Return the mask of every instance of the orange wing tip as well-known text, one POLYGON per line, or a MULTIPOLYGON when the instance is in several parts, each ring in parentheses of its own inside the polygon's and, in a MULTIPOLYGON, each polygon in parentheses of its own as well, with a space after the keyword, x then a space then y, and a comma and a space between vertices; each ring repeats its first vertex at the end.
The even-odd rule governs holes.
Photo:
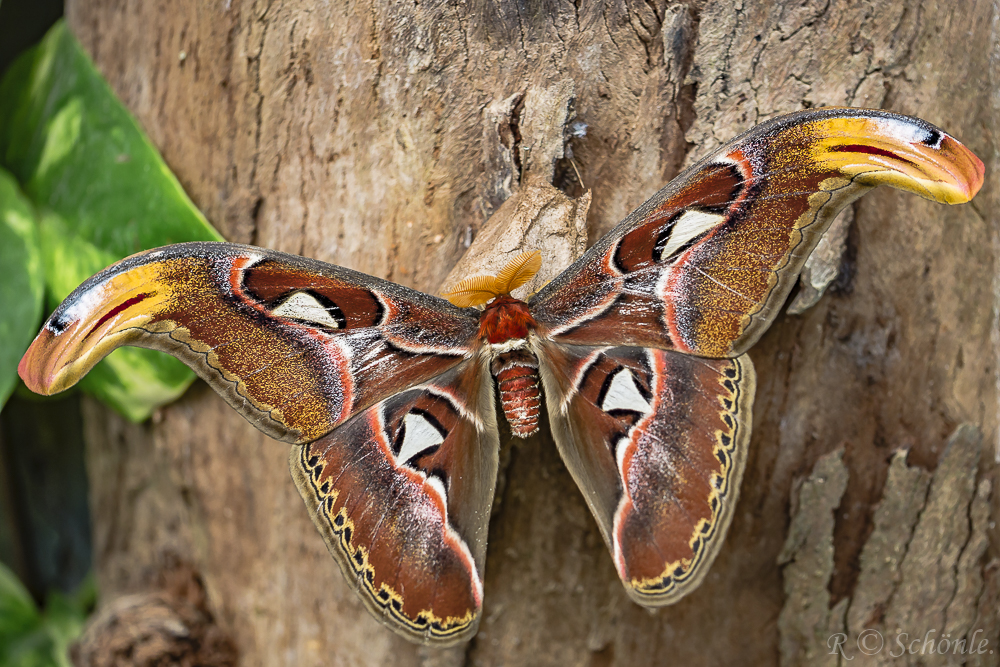
POLYGON ((72 387, 97 363, 115 348, 132 343, 140 334, 140 327, 147 326, 167 296, 156 288, 157 270, 153 265, 142 265, 128 271, 93 282, 93 277, 71 294, 46 322, 18 364, 18 373, 29 389, 43 395, 51 395, 72 387))
POLYGON ((985 172, 985 165, 973 152, 956 139, 946 136, 942 144, 953 157, 953 162, 956 179, 956 184, 962 197, 956 201, 948 201, 948 203, 965 203, 976 196, 984 184, 985 172))
POLYGON ((135 336, 135 329, 114 329, 108 326, 90 336, 81 330, 82 322, 74 322, 57 336, 47 328, 43 328, 24 355, 18 365, 18 374, 30 390, 41 395, 52 395, 73 387, 92 367, 114 349, 130 342, 135 336))
POLYGON ((40 340, 47 332, 43 330, 22 357, 18 365, 18 374, 25 384, 32 392, 42 395, 51 395, 60 391, 53 388, 54 374, 53 369, 46 362, 45 354, 42 350, 46 347, 46 343, 40 340))
POLYGON ((939 203, 958 204, 970 201, 983 186, 985 169, 981 160, 958 140, 922 121, 901 116, 877 117, 845 115, 817 122, 818 135, 816 161, 870 185, 883 184, 905 190, 939 203))

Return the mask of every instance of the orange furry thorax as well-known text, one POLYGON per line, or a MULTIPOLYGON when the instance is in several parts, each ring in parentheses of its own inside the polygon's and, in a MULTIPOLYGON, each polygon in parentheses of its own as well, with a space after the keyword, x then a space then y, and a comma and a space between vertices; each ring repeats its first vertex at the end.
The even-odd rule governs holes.
POLYGON ((502 343, 512 340, 527 338, 528 330, 535 327, 536 323, 530 312, 526 303, 507 295, 502 295, 490 302, 480 316, 479 333, 480 337, 492 344, 502 343))

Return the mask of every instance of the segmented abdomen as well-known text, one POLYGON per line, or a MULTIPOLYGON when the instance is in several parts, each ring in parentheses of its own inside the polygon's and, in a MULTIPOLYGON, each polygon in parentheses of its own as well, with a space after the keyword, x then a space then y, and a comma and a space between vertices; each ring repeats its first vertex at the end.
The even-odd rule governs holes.
POLYGON ((525 438, 537 432, 540 407, 540 391, 537 358, 528 350, 515 350, 496 356, 491 365, 491 371, 497 381, 503 410, 513 434, 518 437, 525 438))

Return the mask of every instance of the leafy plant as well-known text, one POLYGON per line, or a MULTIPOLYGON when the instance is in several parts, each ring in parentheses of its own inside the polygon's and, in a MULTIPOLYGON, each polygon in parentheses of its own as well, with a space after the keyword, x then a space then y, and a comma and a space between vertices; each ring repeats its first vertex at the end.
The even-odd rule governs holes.
POLYGON ((38 220, 34 208, 21 192, 17 183, 9 173, 0 168, 0 266, 4 275, 0 285, 0 310, 4 315, 0 322, 0 406, 9 397, 16 380, 16 369, 19 358, 31 340, 42 312, 44 278, 38 233, 38 220))
POLYGON ((8 568, 0 563, 0 665, 16 665, 20 667, 69 667, 68 650, 70 643, 78 637, 84 625, 87 615, 93 607, 96 599, 96 588, 92 578, 88 578, 73 595, 65 596, 56 592, 50 593, 43 612, 38 609, 28 592, 8 568))
MULTIPOLYGON (((176 242, 221 239, 184 192, 151 143, 96 70, 61 20, 38 45, 19 57, 0 81, 0 166, 7 172, 0 172, 0 269, 5 277, 0 290, 0 401, 6 400, 16 380, 16 364, 39 326, 43 296, 50 311, 86 278, 114 262, 141 250, 176 242)), ((79 385, 132 420, 142 421, 158 406, 176 399, 195 377, 182 363, 160 352, 124 347, 103 360, 79 385)))

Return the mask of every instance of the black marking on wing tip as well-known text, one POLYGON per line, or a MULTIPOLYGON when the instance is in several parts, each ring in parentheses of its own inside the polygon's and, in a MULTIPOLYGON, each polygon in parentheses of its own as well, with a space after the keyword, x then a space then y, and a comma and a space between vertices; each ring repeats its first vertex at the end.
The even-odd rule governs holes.
POLYGON ((920 142, 922 144, 935 149, 939 149, 945 135, 939 129, 932 127, 926 127, 928 128, 923 128, 927 134, 920 142))
POLYGON ((737 369, 732 366, 728 367, 724 370, 724 374, 729 378, 734 379, 737 377, 737 369))
POLYGON ((338 528, 342 528, 345 523, 345 519, 343 515, 338 513, 333 520, 333 524, 338 528))
POLYGON ((54 316, 46 323, 45 328, 57 336, 64 332, 72 322, 62 314, 58 315, 54 316))

